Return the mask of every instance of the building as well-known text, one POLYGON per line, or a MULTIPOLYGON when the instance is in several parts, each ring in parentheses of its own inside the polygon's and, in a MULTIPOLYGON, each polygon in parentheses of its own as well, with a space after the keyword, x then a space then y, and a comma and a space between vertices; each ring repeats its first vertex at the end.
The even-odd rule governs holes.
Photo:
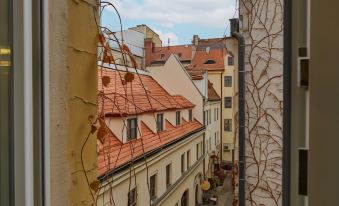
POLYGON ((163 65, 172 54, 176 55, 181 63, 191 75, 196 76, 203 72, 207 72, 207 78, 213 87, 217 95, 222 99, 222 103, 220 113, 220 119, 223 123, 219 125, 221 131, 220 136, 222 148, 220 146, 220 152, 218 152, 223 163, 230 163, 234 161, 235 132, 235 119, 237 112, 237 106, 236 108, 234 98, 237 94, 237 87, 236 83, 237 71, 237 63, 235 63, 237 51, 237 42, 233 37, 226 38, 204 39, 200 39, 197 34, 193 36, 192 44, 186 45, 181 45, 162 47, 157 47, 150 41, 145 41, 145 48, 146 66, 151 66, 151 67, 163 65), (232 50, 225 46, 228 45, 232 50))
MULTIPOLYGON (((122 66, 120 71, 111 67, 99 69, 99 112, 108 129, 109 133, 98 140, 98 177, 101 184, 98 194, 98 205, 110 204, 112 200, 118 205, 167 205, 177 203, 181 205, 193 205, 195 200, 201 202, 201 193, 200 184, 203 179, 203 162, 205 158, 203 148, 205 127, 202 123, 202 109, 200 93, 197 89, 190 90, 192 95, 186 98, 183 96, 184 92, 176 93, 169 93, 171 85, 166 86, 168 91, 160 84, 148 72, 138 71, 138 74, 132 69, 127 73, 122 66), (118 80, 106 86, 102 85, 100 76, 105 76, 118 80), (133 75, 129 82, 125 79, 126 75, 133 75)), ((171 83, 174 84, 183 84, 180 80, 171 83)), ((185 82, 189 85, 194 83, 185 82)))
MULTIPOLYGON (((89 1, 61 1, 57 0, 39 1, 0 0, 0 21, 2 28, 0 35, 0 141, 0 205, 34 206, 47 205, 95 205, 92 195, 98 189, 97 170, 97 136, 96 125, 92 121, 98 110, 97 98, 98 74, 98 30, 92 9, 98 5, 89 1)), ((239 138, 239 153, 243 155, 246 148, 246 161, 239 155, 239 175, 247 175, 240 178, 235 205, 290 205, 331 206, 339 203, 338 188, 339 179, 338 148, 338 90, 339 89, 337 55, 339 29, 337 25, 339 2, 326 0, 292 1, 249 1, 240 6, 240 27, 246 40, 242 39, 236 29, 233 38, 239 38, 239 82, 258 80, 257 77, 278 74, 283 76, 270 82, 271 90, 263 109, 254 110, 252 106, 261 101, 247 92, 245 97, 243 87, 239 88, 239 105, 243 105, 245 98, 250 109, 239 109, 239 124, 243 123, 240 117, 247 111, 253 112, 247 124, 243 124, 238 127, 239 133, 247 126, 257 125, 256 132, 262 132, 260 140, 275 140, 278 134, 283 139, 271 144, 276 156, 270 159, 263 155, 267 150, 256 146, 256 153, 251 153, 249 132, 246 139, 239 138), (261 114, 265 114, 279 103, 284 107, 275 109, 274 116, 278 121, 272 125, 279 125, 282 131, 277 128, 266 129, 272 120, 257 121, 261 114), (251 167, 251 159, 261 153, 260 163, 267 163, 269 170, 243 170, 244 166, 251 167), (263 55, 258 51, 265 52, 274 50, 267 75, 261 67, 267 55, 263 55), (242 70, 242 62, 248 67, 259 60, 254 70, 242 70), (277 29, 282 32, 266 34, 268 28, 277 29), (251 47, 256 48, 252 57, 248 51, 251 47), (266 45, 271 39, 274 43, 271 48, 266 45), (253 181, 257 182, 258 188, 253 187, 253 181), (266 37, 265 41, 257 41, 261 37, 266 37), (242 57, 246 57, 246 61, 242 61, 242 57), (255 37, 253 43, 250 37, 255 37), (256 23, 251 26, 248 22, 256 23), (248 141, 245 145, 243 139, 248 141)), ((183 191, 173 190, 182 201, 193 196, 183 191)), ((199 76, 199 71, 193 76, 199 76)))
MULTIPOLYGON (((109 39, 109 44, 112 51, 113 57, 116 64, 121 65, 126 65, 130 67, 135 67, 139 69, 144 69, 146 65, 145 64, 145 42, 151 42, 157 46, 161 46, 162 44, 161 40, 158 34, 153 31, 152 29, 145 25, 138 25, 138 26, 127 29, 126 30, 110 32, 105 39, 109 39), (122 44, 126 45, 129 51, 125 51, 121 46, 122 44)), ((102 51, 102 47, 99 47, 99 56, 102 51)))
POLYGON ((191 71, 186 69, 182 64, 178 56, 173 54, 171 54, 163 66, 155 65, 146 68, 157 81, 168 87, 170 93, 177 93, 181 92, 186 98, 195 100, 202 109, 197 114, 202 120, 206 128, 204 135, 205 137, 204 147, 205 155, 205 164, 204 166, 205 170, 204 177, 209 178, 214 177, 214 171, 220 168, 214 168, 215 164, 219 164, 220 147, 221 143, 220 138, 221 133, 220 129, 221 107, 221 98, 216 92, 211 82, 209 82, 207 72, 200 70, 200 72, 197 70, 191 71), (195 90, 199 91, 199 95, 195 94, 192 94, 191 90, 195 90), (183 82, 178 84, 173 82, 183 82), (192 82, 189 84, 184 82, 192 82))

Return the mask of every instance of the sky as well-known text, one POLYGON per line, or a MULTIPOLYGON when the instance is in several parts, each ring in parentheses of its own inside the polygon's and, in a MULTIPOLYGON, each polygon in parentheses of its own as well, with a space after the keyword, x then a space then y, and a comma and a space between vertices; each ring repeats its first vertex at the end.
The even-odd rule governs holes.
MULTIPOLYGON (((197 34, 202 38, 210 38, 223 37, 224 33, 228 34, 229 32, 228 26, 230 17, 237 17, 235 13, 236 9, 236 0, 107 0, 114 4, 118 10, 122 19, 123 30, 141 24, 145 24, 159 34, 164 46, 168 44, 168 37, 170 40, 170 45, 185 44, 191 43, 193 35, 197 34)), ((102 25, 107 27, 114 31, 121 30, 116 12, 111 7, 104 10, 102 17, 102 25)))

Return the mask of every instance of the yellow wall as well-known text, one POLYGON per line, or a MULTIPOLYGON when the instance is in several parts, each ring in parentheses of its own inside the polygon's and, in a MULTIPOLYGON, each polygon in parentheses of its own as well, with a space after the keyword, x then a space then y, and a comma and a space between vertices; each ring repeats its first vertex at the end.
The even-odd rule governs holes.
MULTIPOLYGON (((50 160, 50 171, 51 181, 49 185, 51 190, 51 206, 68 205, 91 205, 93 202, 82 168, 80 150, 91 128, 88 119, 89 114, 95 116, 97 111, 96 99, 97 93, 97 28, 94 19, 93 8, 97 5, 81 1, 69 1, 50 0, 49 11, 50 18, 49 27, 49 53, 50 85, 49 89, 50 97, 50 137, 51 141, 50 160)), ((96 137, 91 135, 84 150, 84 163, 90 183, 96 179, 96 137)))

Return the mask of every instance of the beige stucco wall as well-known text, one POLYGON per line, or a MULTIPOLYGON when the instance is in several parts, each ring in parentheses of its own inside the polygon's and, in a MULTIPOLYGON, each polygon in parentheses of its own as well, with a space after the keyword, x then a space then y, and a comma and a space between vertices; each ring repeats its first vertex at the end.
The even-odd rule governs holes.
MULTIPOLYGON (((94 1, 67 1, 51 0, 49 3, 49 67, 50 85, 49 89, 50 97, 50 160, 50 172, 51 181, 49 185, 51 190, 51 206, 68 205, 90 205, 93 203, 82 168, 80 153, 82 145, 91 129, 88 119, 89 114, 95 116, 97 111, 96 101, 97 91, 97 28, 94 20, 93 7, 96 5, 94 1)), ((96 136, 90 136, 89 140, 84 150, 84 163, 90 182, 96 180, 96 136)))
MULTIPOLYGON (((235 144, 234 139, 235 141, 236 123, 234 118, 235 116, 235 110, 237 105, 235 103, 234 105, 235 93, 235 84, 237 83, 234 78, 235 74, 235 66, 233 65, 229 65, 225 64, 225 69, 222 75, 222 101, 223 115, 222 113, 223 118, 222 118, 223 144, 235 144), (224 128, 224 120, 227 119, 232 119, 232 127, 231 131, 225 131, 224 128), (232 86, 230 87, 225 87, 224 82, 225 75, 226 76, 231 76, 232 78, 232 86), (225 97, 232 97, 232 108, 225 108, 225 97)), ((222 160, 226 162, 231 162, 233 158, 233 153, 232 155, 233 146, 232 148, 231 146, 230 151, 222 151, 222 160)), ((226 56, 226 60, 227 58, 229 56, 226 56)))
POLYGON ((204 108, 204 112, 210 110, 211 112, 211 124, 206 125, 205 140, 205 149, 206 153, 205 164, 205 171, 208 177, 212 176, 211 171, 212 173, 212 162, 210 158, 211 155, 216 155, 220 157, 221 144, 221 140, 220 121, 222 120, 221 113, 221 102, 219 101, 207 101, 204 108), (216 119, 214 111, 217 108, 219 112, 218 117, 220 118, 216 119), (210 143, 211 147, 209 145, 210 143))
POLYGON ((147 69, 150 73, 153 78, 161 85, 172 95, 182 95, 197 106, 193 110, 193 115, 199 122, 203 123, 203 97, 193 82, 190 76, 177 58, 173 55, 172 55, 167 61, 164 66, 156 66, 148 67, 147 69))
POLYGON ((190 197, 194 197, 193 189, 196 175, 203 173, 202 159, 197 160, 196 153, 196 144, 203 141, 203 131, 170 147, 165 149, 151 157, 147 158, 148 170, 146 169, 144 161, 134 165, 134 170, 132 167, 132 176, 130 176, 130 170, 126 169, 119 173, 109 178, 110 181, 103 182, 103 185, 111 182, 100 190, 98 200, 98 205, 110 205, 110 197, 114 198, 115 205, 127 205, 127 195, 130 187, 131 189, 137 186, 138 198, 138 206, 149 205, 149 193, 147 185, 147 181, 152 174, 157 174, 157 181, 156 185, 157 197, 159 197, 166 192, 166 165, 172 163, 172 175, 171 179, 173 185, 182 176, 181 171, 181 155, 185 152, 185 167, 188 173, 183 175, 184 177, 176 187, 163 198, 159 205, 173 205, 180 200, 182 194, 186 189, 190 189, 190 197), (187 150, 190 150, 191 161, 190 163, 191 167, 188 171, 186 167, 187 150), (110 188, 112 188, 112 192, 111 194, 110 188))
POLYGON ((213 87, 217 93, 221 98, 222 94, 222 73, 224 72, 208 72, 208 79, 213 85, 213 87))

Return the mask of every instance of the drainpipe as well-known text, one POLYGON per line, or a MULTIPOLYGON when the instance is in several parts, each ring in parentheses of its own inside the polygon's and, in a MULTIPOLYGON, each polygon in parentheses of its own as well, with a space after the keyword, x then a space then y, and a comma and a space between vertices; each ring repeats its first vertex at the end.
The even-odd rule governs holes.
POLYGON ((230 19, 231 31, 231 35, 238 40, 238 78, 239 100, 239 106, 238 110, 239 118, 239 133, 238 131, 239 137, 239 160, 238 164, 239 168, 239 206, 245 206, 245 97, 245 84, 245 70, 244 66, 245 46, 245 40, 243 36, 239 32, 239 18, 230 19))

